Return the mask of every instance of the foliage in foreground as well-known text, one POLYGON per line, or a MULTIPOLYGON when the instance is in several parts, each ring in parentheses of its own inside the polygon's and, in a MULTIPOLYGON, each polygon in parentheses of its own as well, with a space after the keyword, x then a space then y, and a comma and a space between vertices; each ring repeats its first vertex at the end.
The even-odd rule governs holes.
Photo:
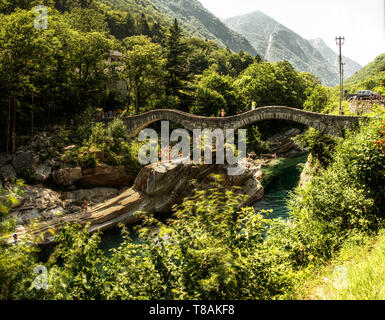
MULTIPOLYGON (((45 291, 30 288, 33 280, 32 267, 37 261, 31 253, 12 260, 9 255, 15 250, 13 258, 22 253, 18 247, 1 246, 0 259, 10 272, 2 271, 1 285, 9 283, 7 294, 1 293, 6 298, 83 299, 270 299, 296 298, 299 294, 292 290, 337 255, 344 246, 364 237, 372 235, 384 228, 385 172, 385 156, 376 142, 382 140, 383 124, 381 120, 374 120, 359 131, 349 133, 344 141, 338 142, 326 169, 318 167, 311 180, 292 195, 290 201, 291 217, 289 221, 276 220, 270 221, 250 208, 238 209, 243 197, 217 186, 209 190, 198 191, 177 210, 174 218, 165 224, 151 217, 145 217, 143 225, 139 231, 140 242, 132 242, 127 232, 123 231, 125 239, 120 246, 106 254, 100 248, 100 233, 91 234, 85 229, 80 230, 75 226, 68 226, 57 236, 58 246, 46 265, 49 270, 49 288, 45 291), (29 261, 18 267, 17 261, 29 261), (5 261, 13 261, 9 266, 5 261)), ((372 274, 378 275, 363 262, 362 269, 352 269, 354 274, 363 273, 353 286, 357 296, 370 298, 382 296, 365 293, 366 287, 359 291, 359 284, 372 274)), ((376 254, 375 262, 382 263, 381 256, 376 254)))
POLYGON ((139 231, 141 241, 136 244, 131 241, 128 234, 124 232, 126 239, 119 248, 112 250, 112 254, 107 258, 98 247, 99 235, 95 234, 91 236, 85 230, 79 231, 74 227, 68 227, 58 237, 59 243, 56 254, 64 262, 62 267, 55 265, 50 272, 51 288, 46 292, 48 298, 71 299, 263 299, 272 298, 281 293, 288 283, 285 263, 276 263, 275 258, 264 245, 264 233, 267 223, 261 214, 255 214, 252 208, 238 209, 243 197, 214 185, 210 190, 196 192, 194 197, 186 201, 175 214, 175 218, 164 224, 152 218, 146 218, 145 226, 139 231))
POLYGON ((360 234, 346 242, 341 250, 331 262, 329 265, 321 268, 318 272, 306 277, 296 290, 296 298, 300 299, 333 300, 385 300, 385 280, 384 276, 385 254, 385 235, 383 229, 378 236, 372 237, 360 234))
POLYGON ((17 299, 22 296, 27 298, 30 291, 24 289, 31 284, 31 280, 33 276, 34 266, 37 260, 36 254, 37 250, 31 246, 25 243, 20 243, 17 245, 11 245, 7 244, 7 240, 11 235, 11 230, 13 230, 15 223, 14 219, 9 219, 8 213, 11 208, 19 202, 19 198, 23 193, 23 189, 24 187, 20 180, 16 184, 10 191, 0 187, 0 299, 17 299))
POLYGON ((272 246, 279 247, 285 246, 285 253, 293 263, 303 269, 311 266, 318 265, 330 259, 346 240, 358 233, 372 234, 384 227, 385 173, 385 156, 378 148, 375 142, 381 134, 383 123, 379 120, 373 120, 370 124, 364 125, 358 133, 350 132, 345 140, 338 143, 326 169, 318 167, 313 173, 311 180, 293 194, 289 202, 292 219, 288 224, 277 224, 272 228, 267 242, 272 242, 272 246))

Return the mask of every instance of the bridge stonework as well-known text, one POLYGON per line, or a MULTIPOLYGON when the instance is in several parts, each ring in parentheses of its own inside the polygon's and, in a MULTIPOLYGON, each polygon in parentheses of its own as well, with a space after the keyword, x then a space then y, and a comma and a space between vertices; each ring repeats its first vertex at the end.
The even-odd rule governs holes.
POLYGON ((134 137, 138 135, 140 131, 148 126, 152 123, 163 120, 175 123, 188 130, 199 129, 232 129, 236 130, 247 127, 255 123, 266 120, 285 120, 303 124, 316 129, 322 132, 333 136, 342 137, 344 129, 352 128, 355 125, 359 125, 359 120, 363 117, 321 114, 283 106, 270 106, 268 107, 262 107, 234 116, 218 118, 210 117, 204 117, 170 109, 163 109, 155 110, 139 115, 127 117, 123 119, 130 137, 134 137))

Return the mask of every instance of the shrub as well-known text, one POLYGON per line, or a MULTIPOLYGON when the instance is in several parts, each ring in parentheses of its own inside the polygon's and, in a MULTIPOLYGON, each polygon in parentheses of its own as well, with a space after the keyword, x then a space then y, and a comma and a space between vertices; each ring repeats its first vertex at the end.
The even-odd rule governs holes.
POLYGON ((257 154, 260 153, 265 153, 269 152, 270 148, 268 143, 262 140, 260 131, 259 131, 257 126, 253 126, 247 129, 247 145, 250 150, 256 152, 257 154))
POLYGON ((122 120, 118 118, 116 118, 110 123, 109 123, 107 131, 108 136, 112 137, 112 138, 117 140, 122 139, 124 140, 127 139, 127 129, 122 120))
POLYGON ((95 123, 91 126, 85 126, 79 129, 85 137, 80 145, 75 149, 67 151, 62 157, 63 162, 71 163, 75 165, 79 165, 84 168, 94 168, 98 164, 97 153, 103 153, 107 156, 103 161, 111 165, 123 165, 127 168, 127 173, 133 176, 137 175, 141 168, 138 157, 138 153, 140 145, 133 141, 129 141, 127 135, 127 130, 122 120, 118 118, 111 122, 110 122, 107 128, 104 123, 95 123))
POLYGON ((317 160, 321 166, 321 167, 326 168, 330 162, 337 142, 335 138, 330 137, 329 135, 323 134, 319 131, 311 127, 306 134, 295 137, 294 140, 300 147, 304 148, 308 148, 311 155, 312 155, 312 159, 317 160))
POLYGON ((309 88, 306 90, 307 98, 305 102, 304 103, 304 109, 309 111, 316 112, 323 112, 327 105, 329 101, 330 95, 328 88, 321 85, 318 85, 314 88, 309 88))
POLYGON ((94 154, 86 152, 86 153, 79 155, 79 163, 82 168, 86 168, 91 169, 95 168, 97 164, 97 160, 94 154))
POLYGON ((317 221, 326 226, 330 226, 343 238, 348 236, 350 232, 359 231, 369 232, 377 230, 383 223, 384 215, 385 194, 383 191, 385 187, 385 155, 378 149, 374 141, 379 138, 382 129, 380 120, 373 120, 367 125, 362 126, 360 132, 349 132, 346 139, 336 146, 334 154, 329 154, 330 160, 327 170, 320 170, 305 187, 297 190, 297 194, 293 197, 294 205, 292 205, 294 216, 299 214, 300 220, 305 216, 313 221, 317 221))
POLYGON ((33 269, 37 260, 36 253, 37 249, 24 242, 19 241, 17 245, 13 244, 11 245, 6 242, 10 236, 15 225, 15 220, 10 218, 7 214, 14 204, 20 200, 15 196, 21 196, 23 193, 22 189, 23 185, 19 180, 11 193, 0 188, 0 300, 27 298, 31 296, 31 290, 27 289, 31 286, 31 281, 34 277, 33 269))

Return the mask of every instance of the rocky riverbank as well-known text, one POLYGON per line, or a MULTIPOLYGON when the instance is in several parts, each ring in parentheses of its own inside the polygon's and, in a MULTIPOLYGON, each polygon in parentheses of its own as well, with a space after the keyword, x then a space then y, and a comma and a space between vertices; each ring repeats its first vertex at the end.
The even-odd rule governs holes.
MULTIPOLYGON (((0 173, 4 178, 15 179, 28 173, 33 180, 39 183, 27 188, 19 204, 11 210, 10 216, 16 220, 15 232, 20 237, 29 236, 43 243, 54 242, 54 235, 65 223, 90 224, 90 231, 104 230, 115 226, 120 223, 132 223, 138 220, 137 213, 168 213, 172 211, 173 206, 181 203, 185 197, 192 195, 194 187, 207 188, 212 180, 212 175, 222 175, 225 188, 240 187, 238 191, 247 196, 247 201, 241 205, 251 205, 263 198, 264 190, 261 183, 263 176, 261 169, 276 157, 295 157, 305 152, 298 148, 291 139, 301 132, 297 129, 291 129, 284 133, 268 139, 272 152, 259 158, 251 156, 242 164, 245 168, 245 173, 237 176, 227 176, 227 165, 201 165, 177 163, 158 163, 143 167, 136 179, 128 175, 124 167, 112 166, 101 163, 92 169, 63 166, 58 152, 48 159, 43 152, 51 148, 51 138, 43 139, 38 135, 30 146, 20 148, 14 155, 0 155, 0 173), (87 210, 83 207, 87 200, 87 210)), ((62 151, 72 147, 67 145, 62 151)))
POLYGON ((128 224, 138 220, 136 212, 155 213, 166 213, 171 212, 174 205, 182 203, 183 199, 192 194, 195 185, 205 188, 209 186, 213 179, 212 174, 222 175, 224 187, 229 188, 236 186, 240 187, 239 192, 248 196, 247 201, 242 205, 248 205, 259 200, 263 197, 264 191, 260 181, 262 177, 261 167, 266 163, 253 161, 241 176, 227 176, 227 165, 201 165, 177 163, 160 163, 147 166, 142 169, 135 181, 134 186, 115 196, 116 189, 104 189, 82 190, 60 193, 49 190, 40 186, 36 186, 28 190, 25 197, 19 206, 13 209, 10 215, 18 219, 15 231, 20 237, 28 235, 36 239, 41 236, 40 242, 47 243, 54 241, 54 231, 58 230, 66 223, 74 223, 82 225, 89 223, 91 231, 104 230, 115 226, 120 223, 128 224), (76 204, 79 200, 86 198, 98 200, 108 199, 89 208, 87 212, 76 204))

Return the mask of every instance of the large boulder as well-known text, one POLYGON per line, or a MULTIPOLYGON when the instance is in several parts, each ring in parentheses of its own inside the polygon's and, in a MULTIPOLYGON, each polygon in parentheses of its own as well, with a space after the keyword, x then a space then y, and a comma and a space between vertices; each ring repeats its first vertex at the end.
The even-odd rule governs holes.
MULTIPOLYGON (((223 176, 223 186, 227 188, 238 186, 238 192, 248 195, 248 200, 240 206, 249 205, 263 197, 264 193, 263 187, 258 179, 262 176, 259 166, 248 166, 243 174, 239 176, 227 176, 228 165, 197 165, 193 163, 186 164, 180 163, 158 163, 149 165, 143 168, 136 179, 133 187, 116 196, 90 208, 87 213, 82 210, 69 214, 63 215, 41 222, 38 229, 34 230, 32 235, 37 236, 41 234, 47 234, 47 243, 55 240, 48 231, 52 229, 60 229, 64 223, 74 223, 84 225, 90 222, 90 231, 103 230, 114 227, 120 223, 126 224, 135 222, 139 219, 136 213, 140 212, 149 214, 156 213, 170 213, 174 205, 181 204, 185 198, 192 194, 196 186, 200 188, 209 188, 213 178, 211 174, 218 174, 223 176)), ((63 194, 64 201, 79 201, 85 198, 92 197, 92 191, 80 190, 63 194)), ((16 230, 21 235, 26 233, 25 227, 19 225, 16 230)), ((96 194, 106 193, 106 190, 96 190, 96 194)))
POLYGON ((37 167, 39 163, 39 157, 31 151, 22 151, 15 155, 12 160, 12 165, 15 169, 17 174, 23 173, 21 172, 26 169, 30 169, 35 170, 37 167))
POLYGON ((292 150, 297 148, 297 146, 292 139, 294 137, 300 134, 300 130, 295 128, 291 128, 282 134, 277 134, 267 139, 268 144, 269 142, 271 152, 277 154, 284 154, 292 150))
POLYGON ((83 212, 82 204, 81 202, 85 199, 89 200, 89 205, 95 205, 115 197, 120 193, 118 189, 100 188, 85 190, 78 190, 74 192, 68 192, 60 193, 47 188, 40 184, 26 189, 23 196, 10 212, 11 216, 17 220, 17 225, 22 226, 26 226, 35 221, 40 223, 51 220, 57 217, 62 216, 70 215, 74 213, 83 212))
POLYGON ((127 187, 131 185, 135 178, 129 175, 128 175, 124 166, 115 166, 101 165, 91 169, 83 169, 79 167, 73 168, 66 168, 57 170, 52 174, 53 178, 53 182, 57 185, 68 187, 74 185, 76 185, 81 188, 111 187, 127 187))
POLYGON ((85 188, 108 187, 127 187, 131 186, 135 178, 127 174, 125 166, 118 166, 98 165, 95 169, 83 170, 82 177, 75 183, 80 187, 85 188))
POLYGON ((49 220, 55 217, 60 214, 66 214, 65 205, 66 205, 62 200, 59 193, 47 188, 44 188, 41 184, 33 187, 26 189, 23 199, 20 201, 19 205, 10 212, 11 216, 17 219, 17 225, 27 225, 35 221, 42 221, 49 220))
POLYGON ((53 182, 57 185, 63 186, 67 187, 72 185, 82 177, 82 170, 79 166, 75 168, 67 168, 61 169, 54 171, 52 175, 53 179, 53 182))
POLYGON ((12 159, 12 157, 8 154, 0 154, 0 167, 10 163, 12 159))
POLYGON ((2 178, 7 178, 8 180, 17 178, 16 177, 16 172, 12 165, 8 164, 6 165, 1 167, 0 170, 0 176, 4 177, 2 178))
POLYGON ((120 192, 118 189, 110 188, 95 188, 91 189, 82 189, 71 192, 65 192, 61 195, 63 199, 77 202, 82 201, 86 199, 90 202, 97 203, 99 203, 117 196, 120 192))
POLYGON ((53 169, 49 166, 44 164, 43 165, 39 165, 35 171, 35 179, 40 182, 45 182, 49 180, 51 176, 52 170, 53 169))

